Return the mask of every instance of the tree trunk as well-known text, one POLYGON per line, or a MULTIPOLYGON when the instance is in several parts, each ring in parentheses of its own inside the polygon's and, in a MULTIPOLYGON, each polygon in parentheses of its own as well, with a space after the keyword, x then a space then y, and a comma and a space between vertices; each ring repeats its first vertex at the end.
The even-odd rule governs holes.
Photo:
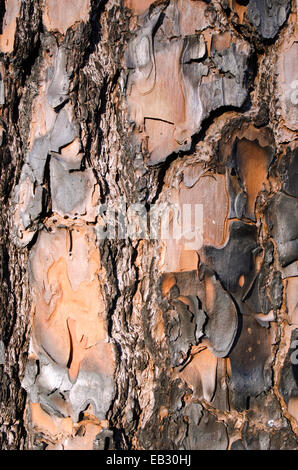
POLYGON ((2 449, 249 449, 297 449, 298 423, 298 240, 297 71, 297 3, 293 0, 156 0, 5 0, 0 7, 0 172, 1 195, 0 378, 0 443, 2 449))

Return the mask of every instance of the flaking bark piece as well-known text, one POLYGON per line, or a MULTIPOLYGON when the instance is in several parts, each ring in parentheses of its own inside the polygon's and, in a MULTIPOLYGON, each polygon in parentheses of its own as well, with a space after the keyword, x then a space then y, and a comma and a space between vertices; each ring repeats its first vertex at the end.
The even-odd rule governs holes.
POLYGON ((233 345, 238 327, 238 314, 234 303, 230 295, 223 288, 219 280, 217 279, 214 271, 206 266, 201 265, 199 273, 200 278, 204 285, 205 295, 202 301, 203 310, 207 313, 208 319, 205 329, 205 333, 210 351, 217 357, 224 357, 228 355, 233 345))
POLYGON ((49 145, 49 151, 59 152, 61 148, 71 143, 77 136, 77 132, 76 128, 70 120, 69 115, 65 108, 60 111, 56 119, 54 127, 51 134, 49 145))
POLYGON ((60 47, 56 58, 55 67, 53 78, 48 90, 47 98, 50 105, 55 109, 63 105, 68 98, 69 84, 69 77, 66 70, 66 59, 65 48, 60 47))
POLYGON ((257 230, 256 226, 237 221, 233 221, 230 226, 229 240, 224 247, 218 249, 210 246, 204 247, 204 253, 208 265, 214 269, 218 276, 223 286, 226 290, 234 295, 243 295, 254 279, 256 275, 256 271, 254 251, 258 246, 257 241, 257 230), (244 282, 239 284, 240 277, 244 275, 244 282))
POLYGON ((297 222, 298 218, 298 199, 295 198, 282 193, 283 192, 278 192, 271 200, 268 207, 267 218, 268 223, 271 235, 272 235, 276 243, 280 261, 282 267, 285 267, 298 259, 298 226, 297 222))
POLYGON ((290 346, 284 363, 282 369, 281 373, 281 377, 279 385, 279 390, 285 401, 287 406, 291 398, 298 398, 298 329, 292 330, 291 337, 290 346))
POLYGON ((184 441, 184 448, 188 450, 226 450, 228 446, 228 439, 226 426, 220 422, 210 413, 206 411, 202 412, 202 408, 199 404, 191 403, 187 410, 188 423, 188 430, 187 437, 184 441))
MULTIPOLYGON (((270 309, 272 306, 268 292, 267 286, 271 284, 270 281, 270 269, 273 262, 273 250, 274 250, 272 242, 268 242, 265 248, 265 253, 263 261, 261 266, 260 271, 257 276, 248 290, 244 295, 242 299, 244 301, 248 304, 252 311, 256 313, 261 312, 265 315, 269 313, 270 309)), ((270 289, 277 289, 277 282, 274 282, 270 289)), ((277 302, 273 301, 273 305, 277 302)))
POLYGON ((257 323, 254 318, 248 315, 243 315, 241 323, 241 332, 234 347, 229 356, 231 361, 232 373, 231 386, 234 405, 237 410, 240 411, 250 408, 250 399, 269 389, 271 385, 272 372, 269 362, 271 351, 271 343, 270 330, 264 328, 257 323))
POLYGON ((250 0, 247 9, 247 15, 250 22, 254 27, 257 33, 265 39, 274 39, 278 32, 285 22, 290 11, 291 4, 291 0, 250 0))
POLYGON ((59 213, 63 216, 86 215, 92 206, 91 200, 92 198, 93 189, 96 183, 92 170, 88 169, 84 171, 73 170, 73 164, 69 164, 60 159, 58 155, 52 154, 50 165, 51 186, 52 206, 53 211, 59 213))
POLYGON ((166 313, 166 334, 169 347, 171 354, 173 368, 185 363, 189 355, 192 346, 198 343, 204 334, 204 328, 206 321, 206 315, 200 307, 201 303, 198 297, 193 294, 185 295, 181 295, 179 287, 177 284, 176 273, 166 273, 161 280, 161 289, 163 297, 167 297, 171 307, 166 313))
POLYGON ((289 195, 298 198, 298 147, 292 151, 288 148, 286 155, 282 159, 278 168, 283 184, 283 191, 289 195))
POLYGON ((167 320, 166 325, 168 342, 171 353, 173 368, 183 364, 187 360, 191 347, 197 343, 203 334, 203 327, 206 320, 206 316, 203 311, 199 309, 195 303, 193 298, 185 297, 179 297, 171 302, 174 309, 167 312, 167 320))

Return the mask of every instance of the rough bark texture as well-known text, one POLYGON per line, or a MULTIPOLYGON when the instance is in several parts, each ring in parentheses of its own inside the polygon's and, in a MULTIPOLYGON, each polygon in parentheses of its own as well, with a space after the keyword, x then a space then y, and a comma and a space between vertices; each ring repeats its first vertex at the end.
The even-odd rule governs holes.
POLYGON ((298 428, 298 259, 297 50, 297 5, 295 0, 157 0, 4 0, 0 6, 0 198, 0 268, 0 447, 9 449, 296 449, 298 428), (202 204, 204 217, 203 243, 189 247, 186 240, 123 237, 103 240, 101 230, 111 224, 111 208, 121 213, 125 224, 131 215, 120 210, 120 202, 142 205, 148 212, 151 204, 202 204))

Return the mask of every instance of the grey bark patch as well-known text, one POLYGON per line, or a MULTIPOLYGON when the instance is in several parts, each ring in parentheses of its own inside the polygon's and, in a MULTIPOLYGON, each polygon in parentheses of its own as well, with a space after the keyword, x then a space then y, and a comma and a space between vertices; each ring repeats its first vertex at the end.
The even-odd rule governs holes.
POLYGON ((21 385, 26 391, 31 402, 37 402, 38 400, 38 389, 35 383, 37 375, 38 375, 38 368, 37 363, 35 360, 31 360, 29 359, 26 364, 25 372, 21 385))
POLYGON ((29 228, 32 224, 32 223, 38 219, 42 211, 42 207, 44 190, 41 186, 37 186, 33 197, 31 197, 25 211, 22 211, 21 214, 22 222, 25 229, 29 228))
POLYGON ((69 399, 74 411, 74 416, 77 421, 79 420, 80 413, 86 409, 90 403, 93 405, 95 414, 98 419, 102 420, 106 418, 106 414, 111 404, 114 394, 114 383, 112 377, 104 374, 83 371, 81 370, 76 381, 71 390, 69 395, 69 399))
POLYGON ((36 403, 40 403, 43 409, 50 415, 61 417, 68 416, 70 411, 68 403, 72 406, 72 413, 75 420, 79 422, 80 413, 86 409, 89 404, 93 404, 95 411, 95 415, 100 419, 104 419, 114 395, 114 386, 112 377, 104 374, 82 371, 81 370, 74 385, 69 379, 67 368, 61 366, 42 356, 40 362, 40 370, 39 375, 36 361, 27 363, 25 376, 22 383, 23 388, 27 391, 30 401, 36 403))
POLYGON ((196 340, 195 336, 196 326, 195 320, 193 315, 185 304, 179 301, 172 301, 174 309, 168 312, 166 327, 169 347, 171 352, 172 364, 174 368, 184 363, 186 359, 191 346, 195 344, 196 340))
POLYGON ((197 165, 195 166, 187 167, 183 173, 183 181, 184 185, 188 188, 191 188, 197 183, 201 176, 204 172, 204 168, 197 165))
POLYGON ((63 108, 59 113, 55 122, 54 127, 51 134, 48 150, 56 152, 59 152, 61 148, 71 143, 77 136, 77 131, 75 126, 70 122, 68 112, 63 108))
POLYGON ((251 285, 248 290, 244 295, 242 299, 248 304, 252 311, 256 313, 261 312, 264 314, 268 314, 270 310, 271 306, 271 296, 268 295, 267 287, 270 283, 271 286, 270 277, 270 267, 273 261, 273 245, 270 241, 265 247, 265 253, 263 262, 259 272, 256 278, 251 285))
POLYGON ((3 81, 1 73, 0 74, 0 105, 4 105, 5 103, 5 94, 4 81, 3 81))
POLYGON ((236 107, 240 108, 244 103, 247 97, 247 92, 242 86, 238 84, 234 78, 228 78, 224 77, 222 78, 218 78, 208 83, 203 83, 200 88, 200 96, 205 118, 213 111, 219 108, 229 106, 236 107))
MULTIPOLYGON (((201 106, 199 98, 199 87, 201 83, 202 77, 208 75, 208 67, 202 63, 193 61, 181 64, 181 69, 184 88, 184 93, 188 100, 190 108, 195 112, 196 106, 201 106), (191 90, 188 88, 191 87, 191 90)), ((198 121, 202 117, 198 116, 198 121)))
POLYGON ((291 0, 250 0, 247 9, 247 15, 250 22, 254 27, 257 33, 265 39, 274 39, 280 28, 282 27, 286 20, 290 11, 291 5, 291 0))
MULTIPOLYGON (((20 243, 25 246, 29 243, 34 235, 35 227, 33 228, 34 225, 38 220, 42 212, 44 199, 45 189, 41 184, 37 184, 36 177, 40 180, 44 178, 43 177, 45 162, 40 162, 36 159, 31 159, 31 163, 34 167, 34 171, 31 167, 29 163, 25 163, 22 169, 22 171, 19 184, 15 187, 13 201, 15 210, 19 208, 18 224, 18 228, 20 228, 22 232, 27 231, 24 240, 21 236, 19 232, 18 233, 20 243), (28 228, 32 228, 32 238, 29 236, 28 228), (37 166, 39 162, 41 166, 37 166)), ((30 160, 30 156, 27 156, 27 160, 30 160)))
POLYGON ((219 249, 209 246, 204 248, 206 256, 210 265, 218 275, 223 286, 229 293, 238 294, 242 296, 254 279, 256 274, 256 269, 253 251, 257 248, 257 229, 254 225, 250 225, 239 221, 233 221, 230 226, 230 232, 229 239, 225 246, 219 249), (239 279, 242 274, 245 278, 245 282, 243 288, 239 284, 239 279))
POLYGON ((211 49, 211 56, 213 61, 217 67, 220 72, 226 73, 230 73, 235 79, 238 84, 243 85, 245 74, 247 70, 248 58, 250 54, 249 47, 246 54, 239 46, 239 51, 237 45, 242 46, 241 42, 237 43, 231 42, 230 46, 220 51, 217 51, 212 40, 211 49))
POLYGON ((178 285, 173 285, 167 296, 170 304, 170 309, 165 313, 166 323, 166 335, 171 355, 171 360, 173 367, 177 367, 182 364, 187 360, 189 352, 192 346, 198 343, 204 334, 204 328, 207 318, 206 314, 200 307, 200 301, 196 294, 196 290, 194 287, 192 292, 187 295, 180 296, 180 290, 178 285))
POLYGON ((5 348, 4 344, 2 340, 0 340, 0 365, 4 365, 5 361, 5 348))
POLYGON ((153 38, 153 32, 161 16, 162 12, 165 8, 165 6, 160 5, 151 14, 147 14, 144 19, 144 27, 138 31, 137 35, 131 40, 125 52, 124 58, 126 67, 130 69, 134 69, 142 71, 148 78, 148 73, 150 74, 154 65, 153 38))
POLYGON ((74 171, 70 172, 72 165, 68 165, 56 157, 52 156, 50 164, 50 176, 51 186, 52 206, 52 210, 61 214, 62 215, 83 215, 86 213, 89 196, 92 186, 92 170, 78 171, 74 171))
POLYGON ((184 36, 183 49, 180 61, 183 65, 193 61, 196 61, 203 58, 206 53, 206 46, 203 34, 199 36, 197 35, 190 36, 184 36))
POLYGON ((208 318, 207 324, 205 328, 205 335, 209 343, 208 347, 213 354, 218 357, 224 357, 228 355, 233 345, 237 331, 238 325, 238 314, 234 303, 229 293, 224 290, 220 283, 216 278, 215 273, 209 268, 201 265, 199 273, 200 277, 205 285, 205 298, 202 302, 203 308, 207 314, 208 318), (212 288, 214 293, 208 294, 212 288), (209 285, 207 286, 207 281, 209 285))
MULTIPOLYGON (((226 426, 221 422, 217 421, 216 417, 205 410, 200 418, 199 413, 190 412, 192 413, 188 413, 189 419, 188 432, 188 436, 183 443, 186 450, 226 450, 228 446, 228 438, 226 426), (198 417, 199 419, 199 423, 197 423, 198 417)), ((192 407, 199 406, 192 404, 192 407)))
POLYGON ((242 326, 241 333, 230 355, 232 370, 231 388, 233 395, 233 400, 235 408, 240 411, 244 410, 249 408, 249 401, 251 397, 255 397, 261 393, 269 389, 272 381, 271 376, 272 371, 268 362, 271 354, 270 339, 270 332, 261 326, 251 317, 247 315, 242 315, 242 326))
POLYGON ((276 271, 273 276, 272 282, 270 288, 272 303, 273 308, 276 310, 280 308, 282 303, 283 295, 283 290, 282 277, 280 272, 276 271))
POLYGON ((234 441, 231 446, 231 450, 239 451, 239 450, 241 451, 246 450, 244 445, 242 441, 239 439, 235 441, 234 441))
POLYGON ((48 90, 47 98, 50 105, 55 109, 63 104, 67 99, 69 88, 69 79, 68 75, 66 71, 66 55, 64 47, 60 47, 57 54, 56 59, 54 75, 51 83, 48 90))
POLYGON ((282 193, 283 192, 278 192, 271 200, 268 207, 267 218, 271 234, 272 234, 277 245, 277 249, 282 267, 285 267, 298 259, 298 226, 297 222, 298 218, 298 199, 292 197, 282 193))
POLYGON ((270 450, 297 450, 297 437, 291 429, 289 424, 286 428, 286 425, 283 429, 276 432, 272 435, 271 434, 270 443, 270 450))
POLYGON ((286 155, 282 159, 278 169, 283 183, 283 189, 287 194, 298 198, 298 147, 292 151, 288 148, 286 155))
POLYGON ((247 428, 248 428, 248 426, 244 426, 243 433, 243 440, 245 443, 245 449, 248 450, 269 450, 270 448, 270 436, 267 431, 262 431, 260 430, 256 436, 255 432, 249 432, 247 428))
POLYGON ((44 170, 48 154, 49 148, 49 136, 44 136, 39 138, 35 139, 33 144, 32 149, 27 156, 27 161, 31 168, 35 179, 38 184, 42 184, 44 179, 44 170))
POLYGON ((28 361, 24 378, 22 382, 22 387, 27 391, 29 400, 33 403, 39 403, 48 414, 60 417, 67 417, 71 412, 68 403, 67 405, 69 392, 73 385, 69 379, 67 369, 52 361, 45 356, 41 355, 40 356, 39 370, 36 361, 28 361))
POLYGON ((184 296, 197 295, 201 299, 204 294, 203 285, 199 278, 196 270, 192 271, 178 272, 175 275, 180 294, 184 296))
POLYGON ((187 416, 192 424, 194 425, 198 425, 202 417, 203 413, 203 408, 200 404, 196 403, 191 403, 186 407, 185 412, 185 416, 187 416))

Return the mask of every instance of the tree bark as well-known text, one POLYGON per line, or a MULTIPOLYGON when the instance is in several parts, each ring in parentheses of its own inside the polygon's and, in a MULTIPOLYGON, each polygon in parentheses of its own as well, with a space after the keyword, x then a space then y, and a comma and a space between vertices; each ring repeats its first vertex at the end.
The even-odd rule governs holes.
POLYGON ((0 448, 5 449, 187 449, 297 449, 298 415, 298 322, 297 299, 298 265, 298 208, 297 103, 297 3, 293 0, 214 0, 76 0, 5 0, 0 7, 0 189, 1 265, 0 304, 0 448), (175 237, 173 230, 182 223, 182 236, 175 237), (169 237, 160 230, 169 221, 169 237))

